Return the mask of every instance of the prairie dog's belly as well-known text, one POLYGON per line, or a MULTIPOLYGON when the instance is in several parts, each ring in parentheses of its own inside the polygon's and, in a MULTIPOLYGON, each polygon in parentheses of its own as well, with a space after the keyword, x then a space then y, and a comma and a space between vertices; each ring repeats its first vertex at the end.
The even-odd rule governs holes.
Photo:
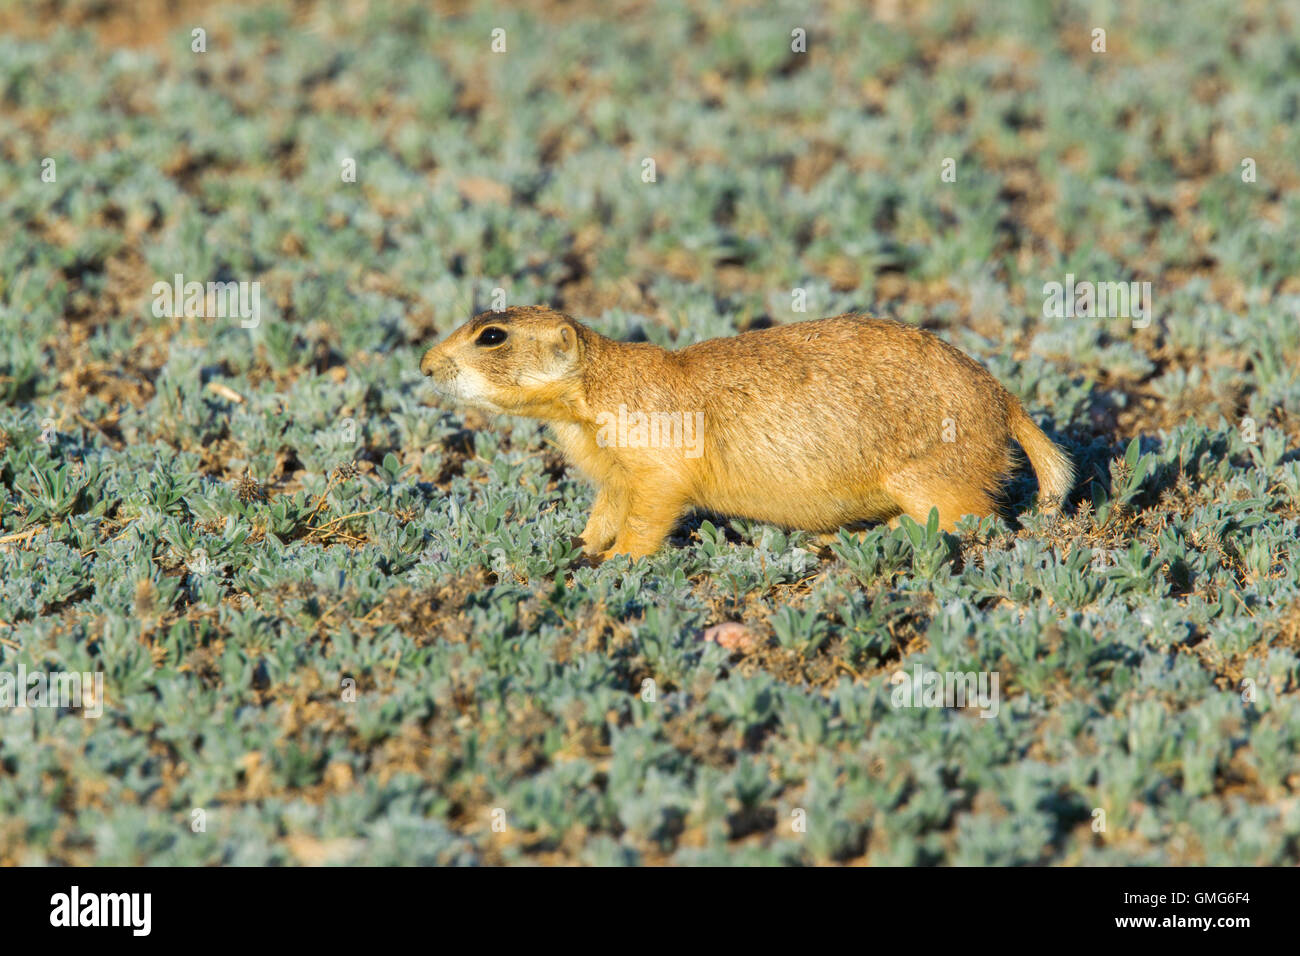
POLYGON ((817 531, 827 531, 860 521, 888 519, 899 511, 896 501, 879 487, 863 488, 854 495, 827 495, 816 491, 788 487, 764 487, 752 485, 742 489, 716 488, 691 503, 696 507, 722 514, 766 522, 782 526, 817 531))

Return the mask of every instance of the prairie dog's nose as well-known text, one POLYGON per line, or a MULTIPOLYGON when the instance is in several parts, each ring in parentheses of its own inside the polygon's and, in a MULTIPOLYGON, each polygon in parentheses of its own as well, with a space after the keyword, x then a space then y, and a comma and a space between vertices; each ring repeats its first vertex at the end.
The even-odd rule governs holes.
POLYGON ((423 375, 427 376, 431 376, 437 360, 436 348, 430 348, 424 354, 420 363, 420 370, 423 375))

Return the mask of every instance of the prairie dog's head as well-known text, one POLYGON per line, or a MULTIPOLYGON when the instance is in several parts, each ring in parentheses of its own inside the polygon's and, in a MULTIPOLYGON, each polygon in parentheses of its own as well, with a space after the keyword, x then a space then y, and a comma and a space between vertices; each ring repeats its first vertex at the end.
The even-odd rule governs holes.
POLYGON ((582 327, 568 316, 545 307, 515 307, 498 312, 482 312, 426 351, 419 366, 422 373, 429 377, 437 393, 447 398, 491 411, 546 417, 547 407, 561 404, 567 393, 581 381, 582 327))

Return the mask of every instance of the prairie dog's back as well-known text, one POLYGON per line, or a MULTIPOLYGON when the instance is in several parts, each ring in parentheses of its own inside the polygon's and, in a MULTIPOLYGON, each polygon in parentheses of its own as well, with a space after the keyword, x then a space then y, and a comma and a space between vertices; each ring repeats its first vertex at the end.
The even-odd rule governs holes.
POLYGON ((680 399, 703 409, 729 457, 747 452, 741 433, 765 447, 805 451, 823 446, 829 454, 817 464, 836 471, 840 465, 859 473, 865 465, 879 466, 880 448, 889 448, 895 457, 912 457, 943 441, 946 420, 966 442, 978 434, 992 444, 1007 441, 1005 390, 982 366, 928 332, 894 322, 850 315, 747 332, 738 336, 699 343, 674 353, 686 384, 680 399), (847 449, 861 449, 861 459, 843 461, 847 449))
POLYGON ((885 402, 952 376, 976 387, 1002 388, 984 368, 930 333, 892 321, 847 315, 751 331, 737 336, 704 341, 673 353, 686 371, 689 381, 710 391, 724 389, 765 398, 789 398, 792 392, 816 385, 823 389, 823 402, 856 405, 863 395, 885 402))

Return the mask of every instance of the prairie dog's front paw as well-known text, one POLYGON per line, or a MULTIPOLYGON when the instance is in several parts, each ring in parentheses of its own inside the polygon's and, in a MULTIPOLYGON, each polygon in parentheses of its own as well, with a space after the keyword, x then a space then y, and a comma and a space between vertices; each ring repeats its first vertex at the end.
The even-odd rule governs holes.
POLYGON ((597 555, 602 553, 610 547, 614 540, 615 535, 611 533, 603 533, 593 528, 589 525, 574 541, 575 545, 580 545, 584 553, 590 555, 597 555))

